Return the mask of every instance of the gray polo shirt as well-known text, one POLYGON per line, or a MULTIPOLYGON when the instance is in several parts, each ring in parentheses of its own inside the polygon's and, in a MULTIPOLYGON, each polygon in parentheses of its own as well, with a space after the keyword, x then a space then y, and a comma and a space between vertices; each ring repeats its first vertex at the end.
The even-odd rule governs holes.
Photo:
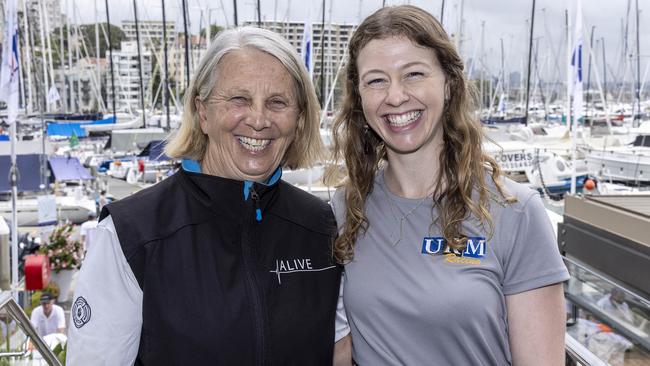
MULTIPOLYGON (((454 254, 447 250, 439 228, 431 225, 433 216, 437 215, 430 200, 406 199, 392 194, 384 187, 383 170, 375 178, 375 186, 367 201, 366 214, 370 225, 366 233, 359 236, 356 244, 354 260, 346 266, 343 298, 353 340, 353 357, 361 365, 511 365, 511 353, 509 347, 505 297, 567 280, 569 276, 558 251, 553 230, 537 192, 509 180, 505 181, 506 191, 519 201, 509 206, 496 194, 490 204, 490 211, 496 228, 491 239, 475 220, 467 220, 463 225, 464 234, 470 237, 466 251, 454 254), (408 216, 400 227, 400 218, 408 216)), ((345 212, 344 193, 341 188, 336 193, 332 202, 339 226, 343 223, 345 212)))

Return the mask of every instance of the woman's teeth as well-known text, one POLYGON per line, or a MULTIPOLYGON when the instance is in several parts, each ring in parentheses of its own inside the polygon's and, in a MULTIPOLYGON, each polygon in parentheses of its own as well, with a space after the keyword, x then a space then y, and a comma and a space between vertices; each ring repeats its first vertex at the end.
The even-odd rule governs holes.
POLYGON ((390 125, 399 127, 407 125, 412 123, 420 117, 422 111, 413 111, 402 114, 396 115, 394 114, 390 115, 386 115, 385 119, 390 125))
POLYGON ((260 151, 270 144, 271 140, 269 139, 257 139, 246 137, 238 137, 238 139, 242 146, 248 150, 256 152, 256 151, 260 151))

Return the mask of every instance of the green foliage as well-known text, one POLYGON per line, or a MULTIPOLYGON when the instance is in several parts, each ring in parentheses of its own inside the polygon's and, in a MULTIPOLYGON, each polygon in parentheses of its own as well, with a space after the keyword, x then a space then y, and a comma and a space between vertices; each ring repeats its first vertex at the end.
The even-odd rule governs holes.
MULTIPOLYGON (((213 24, 210 26, 210 37, 213 38, 220 32, 225 29, 219 25, 213 24)), ((207 26, 200 31, 200 36, 202 37, 206 37, 207 35, 207 26)))
POLYGON ((66 357, 67 349, 67 344, 66 342, 63 346, 59 343, 53 350, 53 352, 56 357, 61 363, 64 366, 65 366, 66 357))
POLYGON ((82 245, 80 241, 71 239, 71 235, 73 231, 73 224, 64 224, 55 228, 49 237, 48 242, 39 249, 39 252, 46 254, 49 258, 51 270, 58 272, 64 269, 79 269, 83 260, 82 245))
MULTIPOLYGON (((68 45, 67 28, 67 24, 62 27, 54 29, 51 33, 52 55, 54 66, 56 67, 60 66, 61 32, 63 37, 63 55, 67 63, 68 52, 72 52, 72 55, 76 55, 75 33, 78 31, 76 27, 70 29, 71 33, 70 39, 73 49, 68 45)), ((78 27, 80 35, 83 39, 88 52, 87 56, 81 43, 81 39, 79 40, 80 54, 84 57, 96 57, 95 28, 95 24, 83 24, 78 27)), ((126 36, 122 29, 115 25, 111 25, 110 30, 112 45, 114 50, 120 48, 120 42, 126 40, 126 36)), ((104 58, 108 49, 108 43, 103 31, 106 27, 107 23, 99 23, 99 57, 104 58)))

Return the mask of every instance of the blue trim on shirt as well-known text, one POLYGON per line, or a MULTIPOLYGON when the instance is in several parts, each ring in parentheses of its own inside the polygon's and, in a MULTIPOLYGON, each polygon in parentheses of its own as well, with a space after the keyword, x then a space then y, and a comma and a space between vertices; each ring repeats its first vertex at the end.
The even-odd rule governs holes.
POLYGON ((244 201, 248 200, 249 194, 251 189, 253 185, 253 181, 244 181, 243 196, 244 194, 244 201))
MULTIPOLYGON (((182 158, 181 165, 184 170, 188 172, 201 173, 201 167, 198 161, 190 159, 182 158)), ((271 186, 277 183, 280 179, 282 175, 282 167, 278 166, 273 174, 269 178, 266 182, 259 183, 267 186, 271 186)), ((246 180, 248 181, 244 181, 243 193, 244 197, 244 201, 248 200, 249 194, 250 196, 250 191, 253 186, 254 182, 246 180)), ((262 216, 261 209, 257 208, 256 211, 256 219, 258 222, 262 221, 262 216)))
POLYGON ((183 158, 181 164, 182 168, 186 171, 196 173, 201 173, 201 167, 199 163, 197 161, 190 159, 183 158))

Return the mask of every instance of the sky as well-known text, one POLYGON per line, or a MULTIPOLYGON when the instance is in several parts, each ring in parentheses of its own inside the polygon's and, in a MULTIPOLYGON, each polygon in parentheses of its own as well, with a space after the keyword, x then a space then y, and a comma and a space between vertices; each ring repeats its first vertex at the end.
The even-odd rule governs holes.
MULTIPOLYGON (((444 0, 443 24, 448 33, 457 33, 461 9, 463 21, 461 54, 465 60, 472 59, 481 60, 487 72, 494 75, 501 72, 501 39, 504 46, 504 70, 506 74, 525 70, 528 51, 529 31, 533 0, 444 0)), ((641 75, 643 81, 650 62, 650 0, 588 0, 583 0, 583 40, 587 54, 592 26, 594 30, 592 83, 597 69, 602 82, 602 40, 604 40, 609 82, 623 73, 625 63, 621 61, 624 41, 622 29, 627 24, 629 30, 628 43, 628 56, 635 52, 635 1, 639 4, 641 75), (627 20, 628 2, 631 7, 627 20)), ((565 11, 569 11, 572 39, 574 31, 576 0, 535 0, 534 42, 537 47, 537 65, 544 79, 565 79, 567 65, 567 53, 565 11)), ((271 20, 275 19, 320 22, 322 15, 322 2, 314 0, 260 0, 262 20, 271 20)), ((208 17, 214 25, 233 26, 233 0, 187 0, 191 29, 195 34, 201 25, 207 24, 208 17)), ((373 0, 327 0, 325 6, 325 21, 356 24, 382 6, 383 1, 373 0)), ((78 23, 94 23, 96 18, 94 4, 98 6, 97 18, 101 23, 106 19, 104 1, 98 0, 61 0, 62 11, 70 17, 85 20, 78 23)), ((133 19, 133 0, 108 0, 112 24, 133 19)), ((161 20, 161 0, 136 0, 140 19, 161 20)), ((411 4, 418 6, 440 18, 443 0, 399 1, 386 0, 385 5, 411 4)), ((237 0, 239 24, 248 20, 257 20, 255 0, 237 0)), ((167 19, 176 21, 177 30, 181 32, 183 24, 181 0, 166 0, 167 19)), ((632 73, 636 74, 636 63, 628 62, 628 81, 632 73)), ((586 70, 588 55, 584 54, 586 70)))

